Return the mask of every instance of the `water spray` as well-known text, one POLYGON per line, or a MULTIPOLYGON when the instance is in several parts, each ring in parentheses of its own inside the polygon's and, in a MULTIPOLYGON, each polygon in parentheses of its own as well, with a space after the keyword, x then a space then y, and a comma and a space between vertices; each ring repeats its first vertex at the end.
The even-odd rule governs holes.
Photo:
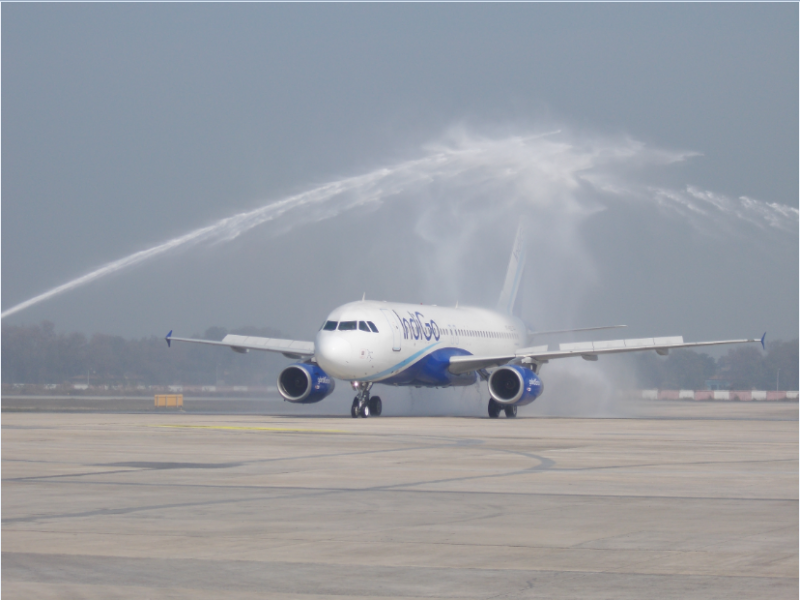
MULTIPOLYGON (((688 186, 684 189, 655 188, 633 183, 619 172, 626 168, 673 164, 691 158, 695 153, 655 149, 630 139, 575 140, 560 132, 492 139, 459 131, 445 141, 427 146, 424 156, 377 169, 361 175, 339 179, 245 212, 239 213, 105 265, 16 305, 0 313, 0 318, 5 318, 41 302, 146 261, 192 245, 228 242, 265 223, 280 220, 285 233, 305 223, 331 219, 345 212, 422 192, 434 185, 464 189, 485 186, 494 186, 503 193, 498 202, 519 210, 552 211, 557 215, 589 214, 598 208, 575 192, 584 185, 603 193, 604 199, 616 197, 626 201, 647 202, 685 217, 696 226, 716 224, 721 221, 745 222, 760 228, 797 233, 798 210, 785 205, 764 202, 745 197, 734 199, 688 186)), ((473 206, 461 206, 463 210, 475 209, 479 203, 473 198, 473 206)), ((425 237, 424 226, 417 233, 425 237)))

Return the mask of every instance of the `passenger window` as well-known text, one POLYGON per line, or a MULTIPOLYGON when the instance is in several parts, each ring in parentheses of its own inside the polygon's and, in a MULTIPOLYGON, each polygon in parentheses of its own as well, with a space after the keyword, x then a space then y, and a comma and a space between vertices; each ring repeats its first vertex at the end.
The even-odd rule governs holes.
POLYGON ((358 329, 362 331, 369 332, 370 332, 370 330, 365 321, 359 321, 358 324, 358 329))
POLYGON ((356 330, 357 328, 357 322, 355 321, 344 321, 339 323, 338 330, 342 331, 349 330, 356 330))
POLYGON ((336 329, 337 325, 337 322, 333 321, 327 321, 324 325, 322 329, 327 331, 331 331, 336 329))
POLYGON ((369 327, 373 332, 378 333, 378 330, 376 326, 373 322, 369 321, 367 323, 369 327))

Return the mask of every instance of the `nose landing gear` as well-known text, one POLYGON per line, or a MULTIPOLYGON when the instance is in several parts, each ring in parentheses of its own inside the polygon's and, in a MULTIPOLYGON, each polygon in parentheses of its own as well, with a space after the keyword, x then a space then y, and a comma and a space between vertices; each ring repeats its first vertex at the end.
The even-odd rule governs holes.
POLYGON ((382 412, 382 402, 379 396, 370 396, 371 383, 365 383, 353 382, 353 386, 358 392, 351 406, 351 417, 356 418, 360 417, 367 418, 370 416, 380 416, 382 412))

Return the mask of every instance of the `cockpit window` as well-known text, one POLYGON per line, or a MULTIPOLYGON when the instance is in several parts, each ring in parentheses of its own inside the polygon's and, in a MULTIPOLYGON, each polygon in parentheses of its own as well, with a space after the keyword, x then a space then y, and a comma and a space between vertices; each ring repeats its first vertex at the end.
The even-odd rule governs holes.
POLYGON ((376 326, 373 322, 369 321, 366 323, 370 326, 369 327, 373 332, 378 333, 378 330, 376 326))
POLYGON ((327 331, 331 331, 336 329, 337 327, 337 322, 335 321, 328 321, 323 325, 322 329, 327 331))
POLYGON ((370 332, 370 330, 367 325, 364 321, 359 321, 358 324, 358 329, 362 331, 369 332, 370 332))
POLYGON ((341 321, 338 326, 338 330, 342 331, 347 330, 357 330, 357 321, 341 321))

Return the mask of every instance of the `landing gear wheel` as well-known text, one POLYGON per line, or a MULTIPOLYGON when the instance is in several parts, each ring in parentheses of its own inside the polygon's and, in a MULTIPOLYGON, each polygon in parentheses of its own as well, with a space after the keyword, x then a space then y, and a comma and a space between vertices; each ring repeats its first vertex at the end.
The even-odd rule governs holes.
POLYGON ((377 398, 377 412, 373 403, 370 398, 370 390, 373 384, 366 382, 352 381, 352 388, 358 392, 351 407, 351 416, 354 418, 360 417, 367 418, 372 414, 380 414, 381 407, 379 398, 377 398))
POLYGON ((369 401, 368 404, 371 414, 376 417, 381 415, 382 411, 382 403, 381 398, 377 396, 372 396, 369 401))
POLYGON ((500 413, 501 408, 499 404, 494 400, 490 398, 488 408, 488 413, 490 418, 498 418, 500 413))
POLYGON ((505 411, 506 418, 515 418, 517 415, 517 406, 515 405, 516 406, 512 406, 504 408, 504 413, 505 411))

